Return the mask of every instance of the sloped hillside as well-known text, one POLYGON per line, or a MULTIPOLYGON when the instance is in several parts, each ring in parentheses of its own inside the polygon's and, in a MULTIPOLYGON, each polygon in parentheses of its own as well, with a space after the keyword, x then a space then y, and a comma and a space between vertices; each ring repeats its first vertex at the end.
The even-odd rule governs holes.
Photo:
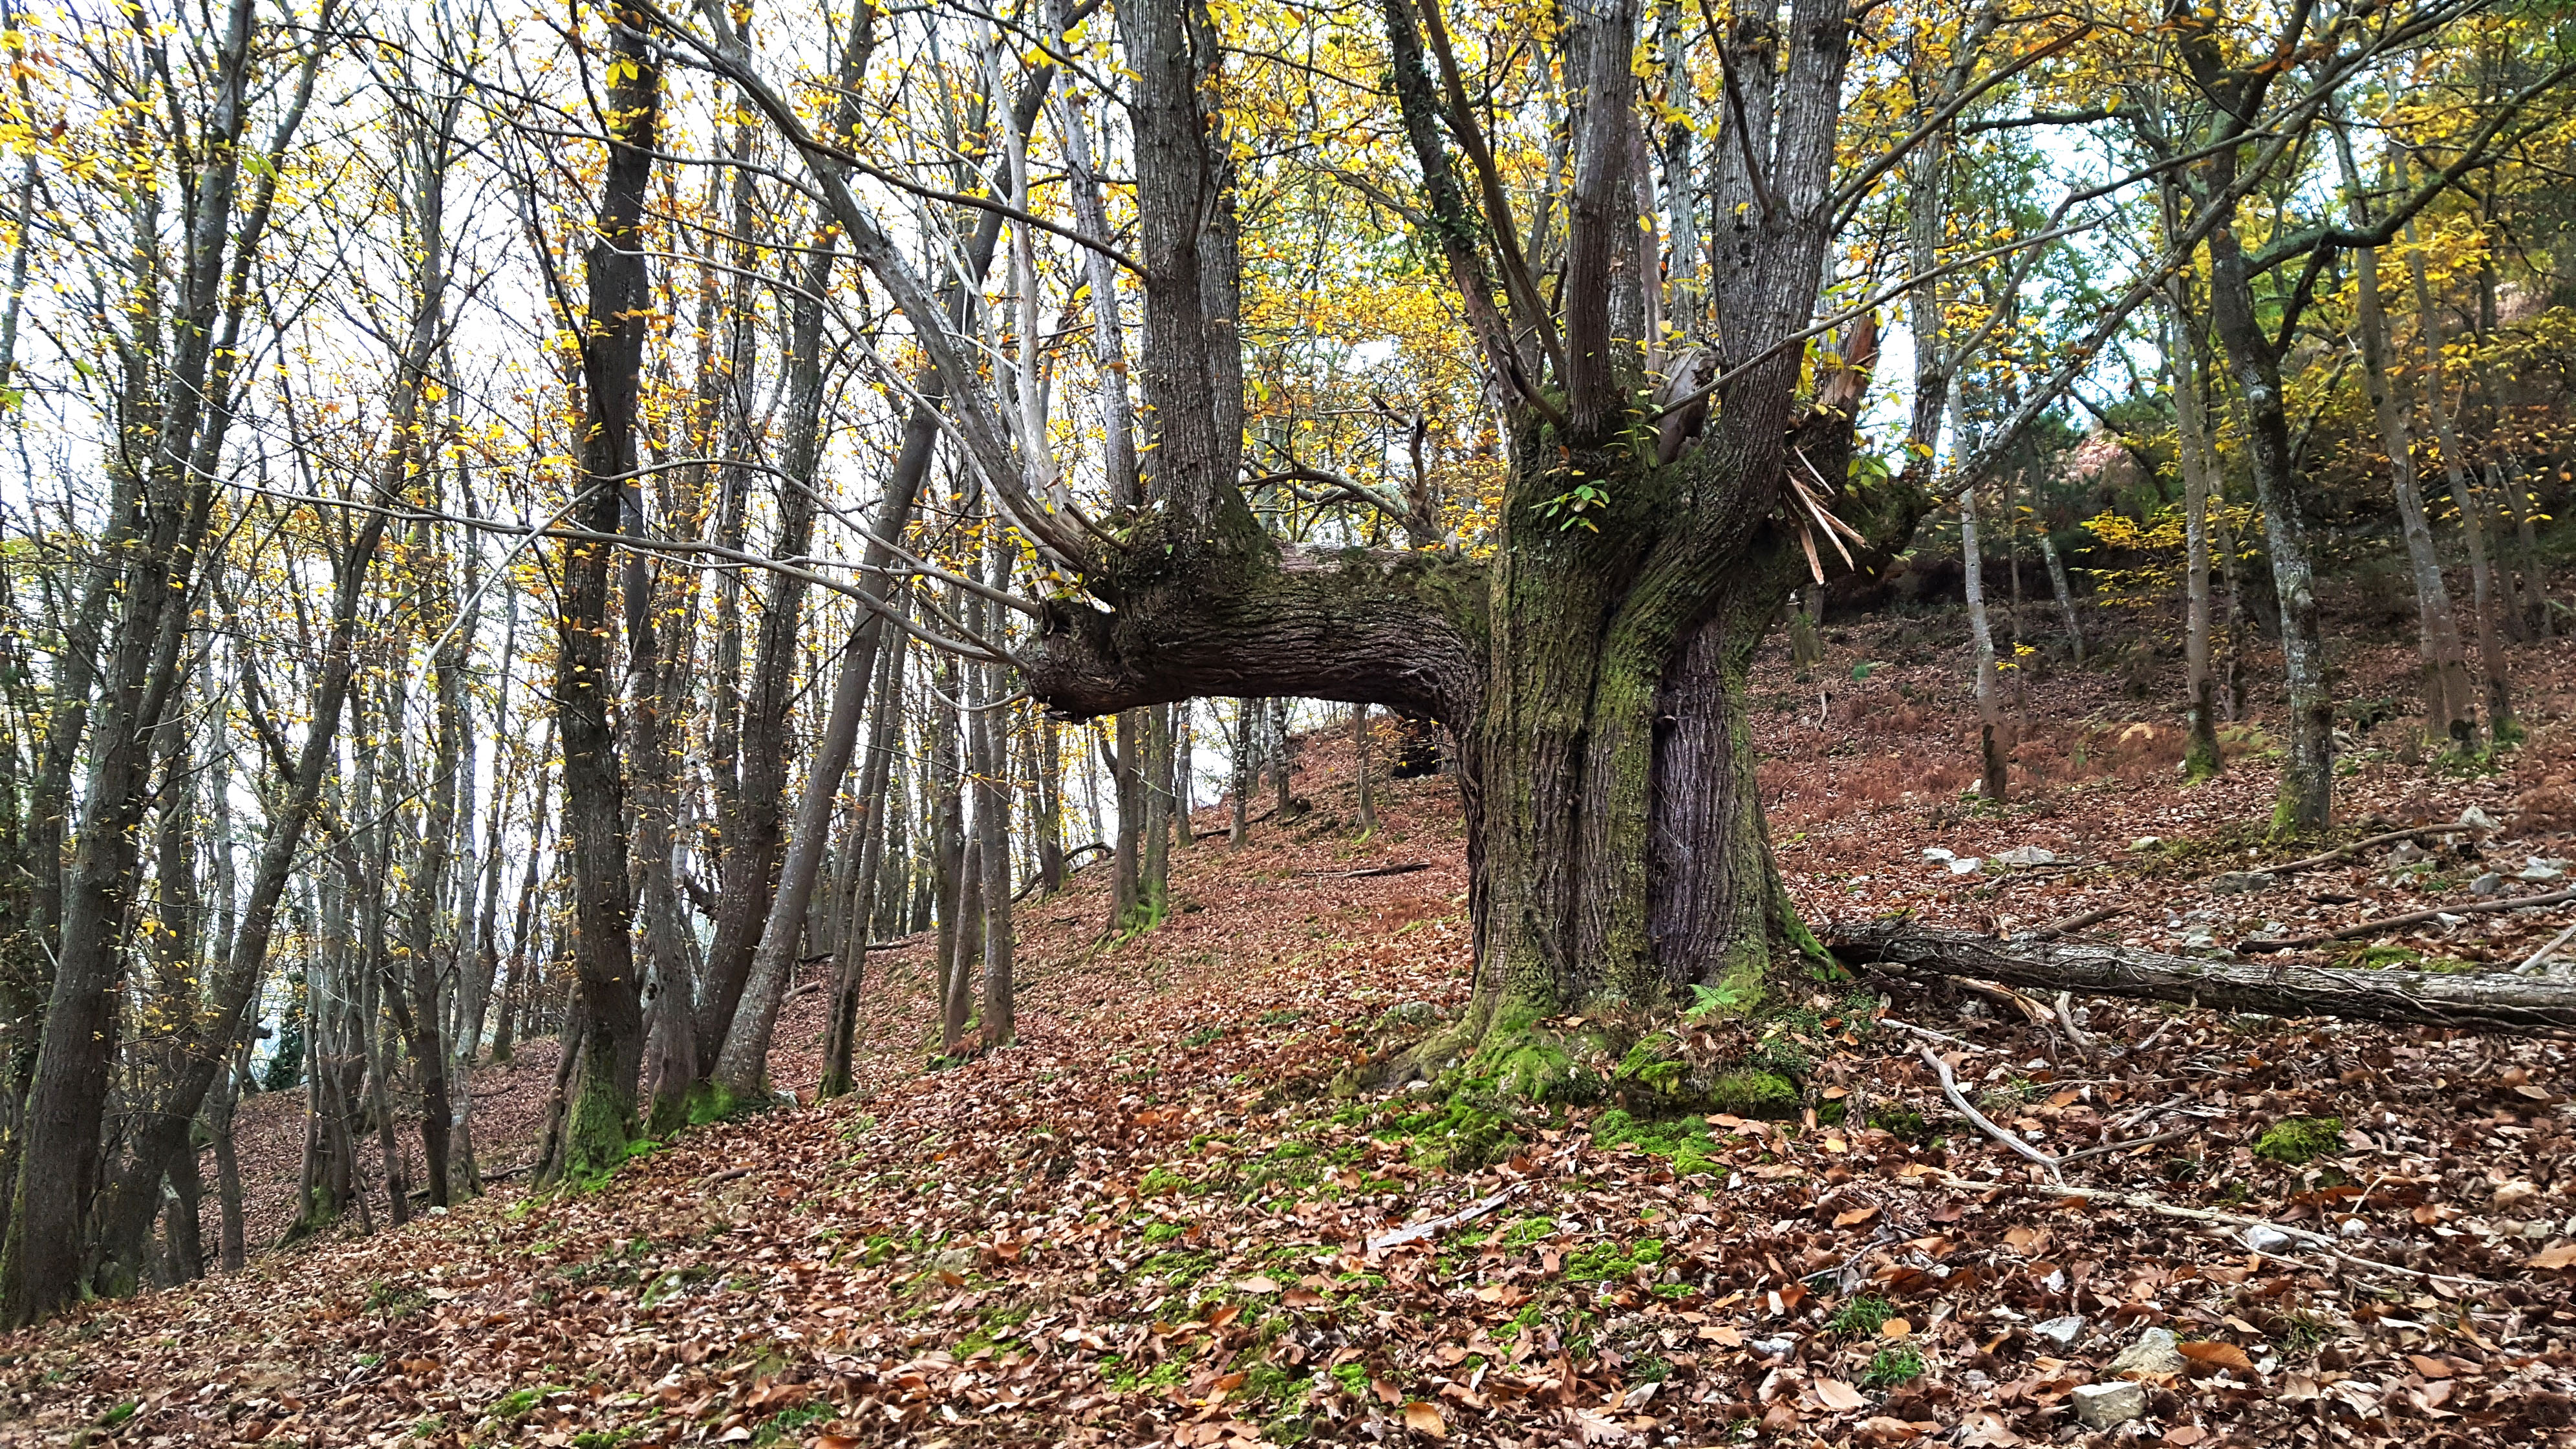
MULTIPOLYGON (((1803 1084, 1776 1119, 1640 1120, 1615 1095, 1541 1115, 1467 1110, 1421 1088, 1351 1094, 1346 1069, 1436 1027, 1469 988, 1463 853, 1453 795, 1440 779, 1384 786, 1378 832, 1352 838, 1347 755, 1313 738, 1298 785, 1317 815, 1179 855, 1173 918, 1149 934, 1103 943, 1100 873, 1026 909, 1023 1045, 933 1073, 924 942, 872 959, 859 1095, 687 1133, 593 1193, 529 1200, 514 1187, 405 1229, 260 1256, 244 1274, 88 1310, 0 1343, 1 1431, 18 1443, 631 1444, 1845 1443, 2574 1443, 2576 1212, 2565 1046, 2103 1002, 2070 1005, 1880 978, 1825 982, 1759 1032, 1699 1031, 1707 1051, 1756 1052, 1803 1084), (1970 1122, 1940 1085, 1946 1069, 1994 1131, 1970 1122)), ((1803 680, 1783 661, 1759 680, 1775 836, 1811 916, 1886 912, 2007 929, 2117 906, 2100 930, 2155 946, 2222 948, 2243 932, 2389 916, 2576 853, 2560 813, 2576 737, 2558 699, 2502 774, 2449 776, 2387 756, 2357 721, 2351 813, 2446 822, 2475 804, 2502 828, 2429 837, 2422 861, 2376 851, 2262 891, 2212 892, 2212 877, 2278 858, 2246 831, 2269 787, 2259 724, 2241 730, 2230 776, 2188 791, 2174 779, 2171 718, 2121 694, 2116 676, 2064 671, 2031 683, 2025 800, 1995 814, 1957 798, 1969 749, 1952 650, 1919 650, 1901 621, 1847 629, 1803 680), (2030 845, 2046 864, 1953 870, 2030 845)), ((2368 940, 2425 961, 2507 962, 2567 921, 2564 909, 2458 916, 2368 940)), ((521 1123, 548 1073, 535 1049, 512 1071, 477 1078, 478 1111, 521 1123)), ((811 1095, 820 1027, 809 992, 781 1033, 778 1080, 811 1095)), ((2532 650, 2525 678, 2576 678, 2576 656, 2532 650)), ((2402 681, 2402 651, 2354 660, 2402 681)))

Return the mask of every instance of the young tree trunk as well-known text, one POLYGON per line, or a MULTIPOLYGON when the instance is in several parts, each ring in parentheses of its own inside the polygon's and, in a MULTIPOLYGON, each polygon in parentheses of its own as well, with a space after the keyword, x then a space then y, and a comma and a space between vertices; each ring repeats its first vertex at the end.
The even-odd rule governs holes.
POLYGON ((847 928, 840 944, 824 1051, 825 1063, 817 1093, 818 1101, 847 1094, 853 1089, 855 1041, 859 1001, 866 974, 867 950, 880 907, 881 883, 889 841, 896 825, 889 812, 894 793, 890 786, 904 702, 902 675, 907 650, 899 645, 883 651, 868 753, 862 768, 859 797, 858 861, 847 928))
POLYGON ((1172 705, 1172 758, 1170 772, 1170 815, 1173 827, 1173 847, 1184 849, 1196 843, 1192 814, 1194 783, 1195 708, 1193 700, 1180 700, 1172 705))
POLYGON ((2185 660, 2187 721, 2185 755, 2186 777, 2197 780, 2212 777, 2225 769, 2216 731, 2218 710, 2212 664, 2211 530, 2209 513, 2218 477, 2204 403, 2202 328, 2188 310, 2185 283, 2177 277, 2165 288, 2165 351, 2171 372, 2179 439, 2179 459, 2185 482, 2186 602, 2185 660))
POLYGON ((1354 706, 1352 726, 1357 800, 1356 807, 1360 833, 1373 833, 1377 825, 1374 797, 1371 752, 1370 706, 1363 702, 1354 706))
POLYGON ((244 1203, 234 1126, 241 1082, 249 1072, 249 1043, 243 1041, 235 1049, 206 1108, 206 1122, 215 1158, 219 1217, 219 1265, 224 1272, 239 1271, 246 1262, 244 1203))
MULTIPOLYGON (((768 606, 761 619, 751 689, 742 715, 740 785, 724 799, 729 813, 721 822, 722 882, 706 982, 695 1025, 696 1072, 712 1073, 740 1004, 769 915, 783 837, 790 718, 805 583, 794 573, 774 574, 768 606)), ((787 480, 778 487, 778 558, 795 558, 807 553, 816 514, 813 487, 819 478, 827 382, 823 355, 824 295, 834 255, 827 249, 810 254, 792 311, 787 352, 787 480)))
MULTIPOLYGON (((895 468, 863 551, 859 587, 872 603, 845 650, 823 730, 817 742, 776 888, 745 990, 717 1062, 715 1085, 734 1100, 754 1100, 763 1086, 772 1029, 793 967, 795 937, 820 871, 831 814, 856 742, 885 626, 875 612, 887 599, 893 540, 904 532, 940 430, 939 413, 949 374, 934 366, 922 374, 895 468)), ((962 279, 939 295, 938 307, 947 322, 963 326, 972 287, 980 284, 998 248, 1002 215, 986 209, 969 237, 962 279)), ((1052 66, 1034 70, 1005 119, 1014 136, 1026 136, 1054 79, 1052 66)), ((851 26, 843 59, 844 96, 855 98, 871 40, 868 25, 851 26)), ((836 170, 826 192, 839 197, 840 176, 836 170)), ((853 228, 853 235, 873 235, 873 228, 853 228)), ((856 125, 855 110, 845 113, 845 124, 856 125)), ((845 223, 857 218, 835 211, 845 223)))
POLYGON ((1237 848, 1248 842, 1248 800, 1257 778, 1254 767, 1255 721, 1258 700, 1238 698, 1232 746, 1229 845, 1237 848))
POLYGON ((2007 797, 2008 783, 1996 656, 1982 586, 1982 561, 1974 480, 1960 492, 1961 540, 1966 603, 1973 648, 1974 691, 1979 713, 1981 774, 1978 790, 1987 800, 2000 802, 2007 797))
POLYGON ((536 754, 536 778, 530 797, 527 851, 514 914, 511 952, 501 990, 500 1011, 493 1038, 492 1059, 496 1065, 509 1063, 513 1052, 515 1023, 524 1013, 529 991, 527 976, 534 940, 534 911, 540 883, 540 864, 543 859, 552 765, 552 733, 550 724, 536 754))
POLYGON ((1115 814, 1115 834, 1113 843, 1110 935, 1138 928, 1144 908, 1143 837, 1144 822, 1141 712, 1119 711, 1109 736, 1103 741, 1106 768, 1110 776, 1115 814))
MULTIPOLYGON (((2419 631, 2429 732, 2438 747, 2473 755, 2477 748, 2476 702, 2457 625, 2416 475, 2407 404, 2392 373, 2389 339, 2379 288, 2377 247, 2359 247, 2354 252, 2358 285, 2357 319, 2366 388, 2391 472, 2393 489, 2418 604, 2419 631)), ((2369 223, 2360 180, 2346 133, 2339 125, 2333 133, 2353 222, 2363 227, 2369 223)))
POLYGON ((2245 413, 2247 462, 2263 518, 2272 578, 2280 604, 2288 706, 2286 745, 2272 822, 2275 837, 2321 832, 2331 824, 2333 797, 2332 695, 2308 541, 2305 490, 2295 468, 2277 355, 2254 296, 2250 266, 2232 228, 2218 227, 2209 236, 2212 311, 2218 336, 2228 355, 2245 413))
POLYGON ((1063 830, 1064 802, 1060 723, 1041 714, 1036 721, 1036 748, 1034 752, 1037 866, 1043 892, 1050 895, 1062 889, 1068 874, 1063 830))
POLYGON ((1137 793, 1142 798, 1141 851, 1138 872, 1136 919, 1143 925, 1160 925, 1167 911, 1173 797, 1171 791, 1174 749, 1170 705, 1152 707, 1144 712, 1143 762, 1137 772, 1137 793))
MULTIPOLYGON (((2403 230, 2408 243, 2407 258, 2426 355, 2426 401, 2435 429, 2448 490, 2460 515, 2472 573, 2472 603, 2485 689, 2490 739, 2502 744, 2518 733, 2511 701, 2510 665, 2497 636, 2496 613, 2501 600, 2495 587, 2482 501, 2474 499, 2464 443, 2455 428, 2449 406, 2445 368, 2443 327, 2429 287, 2422 251, 2412 246, 2414 228, 2410 219, 2403 230)), ((2375 274, 2374 249, 2363 249, 2362 255, 2375 274)), ((2385 348, 2385 319, 2379 326, 2385 348)))
POLYGON ((2488 465, 2489 484, 2507 502, 2508 510, 2515 519, 2524 597, 2533 617, 2530 627, 2537 638, 2546 642, 2556 636, 2545 572, 2540 561, 2533 520, 2538 508, 2538 497, 2531 490, 2519 458, 2507 455, 2511 475, 2509 482, 2506 465, 2491 458, 2488 465))

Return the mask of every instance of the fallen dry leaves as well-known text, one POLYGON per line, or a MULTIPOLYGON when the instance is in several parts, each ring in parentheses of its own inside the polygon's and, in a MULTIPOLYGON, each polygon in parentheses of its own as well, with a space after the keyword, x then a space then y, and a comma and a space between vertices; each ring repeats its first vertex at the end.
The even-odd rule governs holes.
MULTIPOLYGON (((811 1446, 1329 1442, 1504 1444, 2042 1444, 2081 1438, 2070 1400, 2148 1327, 2174 1332, 2187 1371, 2150 1380, 2143 1443, 2336 1445, 2565 1443, 2576 1411, 2576 1232, 2565 1046, 2093 1002, 2064 1024, 1950 985, 1833 983, 1781 1043, 1808 1058, 1810 1096, 1795 1121, 1713 1118, 1640 1135, 1606 1130, 1603 1103, 1527 1124, 1502 1162, 1465 1174, 1426 1165, 1448 1126, 1419 1093, 1334 1097, 1336 1071, 1457 1011, 1468 968, 1458 821, 1443 781, 1387 786, 1380 833, 1357 844, 1341 826, 1347 765, 1318 739, 1298 785, 1325 816, 1180 852, 1173 920, 1144 938, 1101 946, 1098 878, 1025 909, 1024 1045, 931 1074, 923 949, 891 951, 870 987, 860 1096, 697 1131, 640 1157, 603 1192, 531 1200, 506 1189, 409 1228, 259 1256, 244 1274, 115 1303, 0 1341, 0 1436, 40 1442, 811 1446), (2067 1182, 2205 1215, 2190 1218, 2065 1194, 1951 1112, 1931 1071, 1881 1012, 1940 1035, 1942 1058, 1995 1121, 2069 1162, 2067 1182), (2262 1131, 2291 1117, 2343 1119, 2319 1157, 2292 1166, 2253 1153, 2262 1131), (1431 869, 1376 877, 1348 871, 1420 860, 1431 869)), ((1897 802, 1781 820, 1784 863, 1811 914, 1890 909, 2034 923, 2118 898, 2141 939, 2268 914, 2307 894, 2437 892, 2373 859, 2217 905, 2198 883, 2268 785, 2254 759, 2221 783, 2185 793, 2165 775, 2060 782, 1998 818, 1897 802), (1926 864, 1923 845, 1985 855, 2030 842, 2094 867, 1958 877, 1926 864), (2196 845, 2142 859, 2127 844, 2145 833, 2196 845)), ((2532 785, 2416 775, 2355 783, 2355 797, 2449 812, 2532 785)), ((781 1031, 777 1077, 810 1088, 820 1025, 809 994, 781 1031)), ((2510 950, 2536 923, 2473 920, 2427 940, 2447 954, 2510 950)), ((2520 771, 2564 769, 2547 720, 2520 771)), ((1800 747, 1784 710, 1764 720, 1781 761, 1800 747)), ((477 1077, 478 1095, 544 1076, 531 1068, 477 1077)))

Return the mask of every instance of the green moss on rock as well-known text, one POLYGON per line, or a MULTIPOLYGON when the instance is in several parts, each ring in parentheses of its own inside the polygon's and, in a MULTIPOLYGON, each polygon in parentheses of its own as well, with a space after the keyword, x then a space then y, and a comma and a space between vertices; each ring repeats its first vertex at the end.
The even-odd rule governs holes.
POLYGON ((1745 1069, 1726 1073, 1713 1080, 1708 1096, 1713 1108, 1739 1116, 1761 1118, 1785 1118, 1797 1115, 1802 1104, 1798 1086, 1787 1077, 1771 1071, 1745 1069))

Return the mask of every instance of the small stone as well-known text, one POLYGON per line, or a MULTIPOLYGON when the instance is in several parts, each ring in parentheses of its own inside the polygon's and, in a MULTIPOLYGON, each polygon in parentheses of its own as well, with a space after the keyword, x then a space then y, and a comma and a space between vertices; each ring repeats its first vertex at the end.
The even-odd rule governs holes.
POLYGON ((2058 858, 2053 851, 2034 845, 2026 845, 1999 852, 1991 858, 1995 861, 2010 867, 2022 868, 2054 864, 2058 858))
POLYGON ((2403 865, 2425 860, 2431 854, 2412 839, 2401 842, 2390 850, 2385 858, 2386 864, 2403 865))
POLYGON ((2161 837, 2152 835, 2137 837, 2130 846, 2131 851, 2143 851, 2153 849, 2161 844, 2161 837))
POLYGON ((1943 847, 1931 846, 1922 848, 1921 854, 1925 860, 1946 862, 1954 858, 1954 853, 1943 847))
POLYGON ((2473 894, 2487 896, 2499 894, 2504 887, 2504 879, 2498 872, 2488 871, 2476 877, 2471 883, 2470 888, 2473 894))
POLYGON ((2071 1397, 2079 1423, 2094 1429, 2108 1429, 2142 1417, 2148 1407, 2145 1387, 2133 1381, 2082 1385, 2074 1388, 2071 1397))
POLYGON ((2532 857, 2527 860, 2525 868, 2516 874, 2515 878, 2524 882, 2541 883, 2556 881, 2564 878, 2569 864, 2566 860, 2532 857))
POLYGON ((2213 893, 2226 894, 2249 893, 2268 890, 2278 883, 2270 872, 2252 871, 2232 871, 2215 875, 2204 882, 2204 888, 2213 893))
POLYGON ((2070 1350, 2082 1335, 2086 1321, 2081 1315, 2066 1315, 2035 1324, 2031 1331, 2034 1336, 2048 1343, 2060 1353, 2070 1350))
POLYGON ((2178 1350, 2175 1334, 2163 1328, 2149 1328, 2142 1333, 2138 1341, 2115 1357, 2106 1370, 2112 1376, 2135 1374, 2175 1375, 2183 1372, 2184 1360, 2178 1350))
POLYGON ((2253 1224, 2243 1229, 2239 1238, 2251 1252, 2277 1254, 2288 1251, 2295 1246, 2296 1240, 2289 1233, 2267 1224, 2253 1224))
POLYGON ((1954 875, 1963 875, 1977 872, 1982 867, 1983 861, 1977 857, 1956 857, 1947 862, 1949 872, 1954 875))
POLYGON ((1748 1345, 1759 1355, 1766 1358, 1785 1359, 1795 1352, 1798 1341, 1793 1337, 1782 1336, 1770 1338, 1761 1338, 1750 1340, 1748 1345))
POLYGON ((2462 827, 2475 830, 2493 831, 2499 828, 2498 821, 2479 806, 2472 804, 2463 811, 2458 822, 2462 827))
POLYGON ((2204 924, 2190 928, 2182 937, 2179 944, 2189 949, 2209 950, 2217 948, 2219 943, 2213 930, 2204 924))

